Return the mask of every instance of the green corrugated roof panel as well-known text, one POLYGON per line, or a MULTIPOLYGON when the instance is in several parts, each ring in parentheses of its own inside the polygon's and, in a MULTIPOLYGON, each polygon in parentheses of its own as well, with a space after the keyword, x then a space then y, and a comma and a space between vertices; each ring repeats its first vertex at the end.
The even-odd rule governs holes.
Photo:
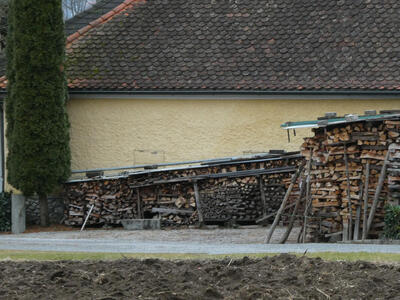
POLYGON ((319 120, 306 121, 292 122, 287 122, 281 125, 282 128, 288 130, 288 129, 307 128, 314 128, 323 127, 340 124, 366 121, 377 121, 391 119, 396 119, 400 118, 400 114, 380 114, 378 115, 371 115, 359 116, 355 119, 343 117, 319 120))

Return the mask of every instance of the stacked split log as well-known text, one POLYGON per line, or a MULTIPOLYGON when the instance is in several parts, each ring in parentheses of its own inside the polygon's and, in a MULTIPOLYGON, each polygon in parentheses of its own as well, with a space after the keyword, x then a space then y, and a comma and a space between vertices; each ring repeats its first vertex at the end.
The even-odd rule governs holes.
MULTIPOLYGON (((314 240, 320 240, 335 235, 342 235, 343 240, 352 239, 360 239, 363 230, 370 211, 378 184, 381 171, 389 146, 399 142, 399 121, 388 120, 369 122, 354 122, 314 129, 315 137, 306 138, 302 146, 302 153, 307 160, 311 159, 312 165, 310 173, 311 184, 312 204, 311 220, 307 227, 308 232, 314 240), (368 205, 364 211, 364 199, 368 205), (365 190, 368 176, 368 190, 365 190), (366 173, 368 163, 369 174, 366 173)), ((384 180, 382 192, 378 196, 377 207, 369 233, 370 237, 377 237, 383 229, 384 206, 388 198, 388 189, 387 180, 384 180)), ((398 172, 399 164, 393 160, 392 174, 398 172)), ((395 175, 388 181, 393 186, 392 191, 396 190, 395 175)))
POLYGON ((289 175, 285 174, 274 174, 269 176, 265 175, 258 178, 254 176, 249 177, 226 179, 227 178, 213 179, 209 180, 201 184, 201 201, 203 209, 203 213, 205 221, 229 221, 252 222, 263 216, 264 213, 269 214, 275 212, 279 207, 285 193, 285 187, 283 181, 289 175), (261 198, 261 192, 260 188, 264 189, 264 194, 267 202, 264 204, 261 198), (264 180, 261 188, 260 185, 260 180, 264 180))
POLYGON ((87 213, 92 205, 94 205, 88 225, 101 224, 120 224, 120 219, 132 219, 137 213, 136 200, 131 189, 128 187, 126 179, 116 179, 114 180, 92 181, 78 183, 66 186, 66 193, 67 197, 66 201, 65 222, 66 225, 82 225, 87 213))
POLYGON ((120 224, 121 219, 144 218, 160 218, 163 227, 174 226, 185 226, 198 223, 200 219, 197 203, 201 203, 201 211, 204 222, 255 222, 259 217, 277 211, 285 193, 285 188, 290 181, 291 174, 296 170, 297 166, 303 159, 299 154, 278 157, 267 161, 242 161, 203 166, 199 166, 170 170, 151 170, 132 173, 122 178, 112 179, 89 179, 82 182, 73 182, 66 184, 67 195, 65 217, 67 225, 81 225, 88 212, 90 207, 94 204, 93 212, 89 219, 88 225, 115 224, 120 224), (197 184, 199 192, 196 200, 195 183, 197 184))
POLYGON ((389 155, 390 162, 388 166, 388 183, 389 187, 390 199, 391 203, 395 205, 400 205, 400 121, 385 121, 386 125, 388 129, 388 135, 393 139, 395 139, 396 143, 394 143, 389 146, 390 156, 389 155))

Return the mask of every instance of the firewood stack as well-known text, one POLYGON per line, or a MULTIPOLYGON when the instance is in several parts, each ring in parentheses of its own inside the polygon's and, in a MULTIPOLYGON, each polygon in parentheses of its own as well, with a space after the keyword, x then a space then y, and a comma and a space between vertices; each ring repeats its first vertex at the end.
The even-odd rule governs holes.
POLYGON ((389 131, 388 134, 394 141, 395 138, 396 143, 391 144, 389 147, 390 154, 389 158, 390 162, 388 166, 388 183, 389 187, 390 199, 391 203, 395 205, 400 205, 400 121, 385 121, 386 125, 389 131))
POLYGON ((128 187, 126 179, 117 179, 113 180, 90 181, 66 185, 66 198, 65 225, 82 225, 87 213, 92 205, 94 205, 88 225, 103 224, 120 224, 120 219, 132 219, 136 214, 136 200, 133 195, 133 191, 128 187))
MULTIPOLYGON (((352 122, 313 129, 315 136, 310 138, 305 138, 301 148, 301 152, 307 161, 311 159, 311 169, 310 174, 311 186, 312 209, 307 230, 314 241, 323 240, 334 235, 342 235, 343 240, 360 239, 363 228, 364 219, 368 218, 378 184, 381 172, 389 146, 399 142, 400 121, 386 120, 381 121, 357 122, 352 122), (364 198, 369 205, 364 212, 364 198), (368 179, 368 191, 364 190, 368 179)), ((369 233, 369 237, 377 237, 383 230, 384 207, 388 198, 388 182, 393 197, 398 197, 399 186, 397 181, 400 167, 399 160, 399 149, 396 147, 392 156, 389 181, 383 181, 383 190, 378 196, 377 207, 369 233)))
POLYGON ((66 184, 67 198, 66 202, 65 223, 69 225, 81 225, 92 204, 96 205, 89 219, 88 225, 119 224, 121 219, 144 218, 160 218, 163 227, 174 226, 184 226, 199 223, 199 214, 196 203, 200 202, 204 222, 208 223, 236 221, 246 223, 255 222, 260 216, 273 212, 278 209, 285 193, 285 187, 290 181, 291 174, 296 170, 297 166, 303 159, 297 152, 275 157, 269 161, 261 159, 256 162, 249 160, 236 161, 183 168, 158 170, 147 170, 120 176, 116 179, 95 178, 66 184), (195 181, 199 190, 197 201, 194 187, 195 181), (265 201, 261 199, 261 187, 263 188, 265 201), (264 181, 261 186, 259 180, 264 181))
POLYGON ((268 214, 276 211, 279 207, 285 193, 285 187, 282 181, 289 175, 287 174, 275 174, 260 176, 260 178, 253 176, 252 177, 211 179, 201 184, 201 201, 203 213, 205 221, 228 221, 253 222, 262 216, 264 211, 268 214), (266 200, 265 208, 261 197, 261 193, 259 180, 264 180, 263 188, 266 200))

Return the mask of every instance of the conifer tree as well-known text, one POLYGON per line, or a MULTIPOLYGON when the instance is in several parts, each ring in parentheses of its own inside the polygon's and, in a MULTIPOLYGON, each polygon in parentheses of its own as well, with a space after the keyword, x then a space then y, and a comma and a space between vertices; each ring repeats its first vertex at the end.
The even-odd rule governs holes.
POLYGON ((68 121, 65 104, 67 95, 67 90, 64 70, 65 50, 65 43, 62 7, 61 0, 12 0, 9 15, 9 30, 7 44, 7 58, 8 94, 6 102, 7 126, 7 139, 9 152, 7 160, 8 180, 13 186, 28 196, 35 194, 39 195, 42 227, 48 225, 48 212, 47 195, 68 178, 70 173, 70 158, 68 121))

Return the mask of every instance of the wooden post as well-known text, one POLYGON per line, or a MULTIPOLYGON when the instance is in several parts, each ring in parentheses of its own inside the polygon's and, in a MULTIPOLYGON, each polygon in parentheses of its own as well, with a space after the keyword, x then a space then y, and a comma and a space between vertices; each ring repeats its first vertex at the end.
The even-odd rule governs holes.
POLYGON ((362 236, 362 240, 365 240, 367 237, 367 222, 368 202, 368 197, 369 183, 370 167, 370 163, 368 159, 366 166, 366 169, 365 174, 366 172, 365 179, 364 197, 363 200, 364 204, 363 215, 363 225, 362 236))
POLYGON ((84 222, 82 226, 80 231, 82 232, 84 229, 88 220, 95 205, 93 204, 90 208, 90 209, 84 222))
POLYGON ((194 185, 195 198, 197 210, 199 218, 199 221, 200 225, 203 225, 204 221, 201 206, 201 204, 199 190, 197 181, 194 181, 193 185, 194 185))
POLYGON ((307 221, 308 211, 311 206, 312 202, 311 191, 311 167, 313 152, 313 148, 310 153, 310 159, 307 166, 306 193, 306 201, 304 215, 304 220, 302 230, 302 243, 306 243, 307 225, 307 221))
POLYGON ((292 175, 291 183, 287 191, 279 209, 273 223, 269 232, 265 240, 266 243, 269 243, 273 233, 279 221, 281 215, 285 207, 293 188, 295 183, 296 183, 298 177, 302 171, 303 169, 303 165, 302 164, 293 176, 292 175))
POLYGON ((347 149, 347 148, 345 143, 343 144, 344 150, 344 156, 346 173, 347 191, 347 196, 349 212, 347 213, 349 213, 348 234, 348 239, 351 240, 352 240, 352 217, 352 204, 350 190, 349 168, 348 164, 347 149))
POLYGON ((300 191, 298 199, 296 201, 294 209, 290 218, 288 226, 286 231, 279 243, 284 244, 287 240, 292 230, 294 222, 298 208, 304 193, 305 187, 304 180, 302 176, 300 183, 300 191))
POLYGON ((137 217, 138 219, 142 219, 144 218, 142 210, 142 206, 140 194, 140 190, 138 187, 136 190, 138 200, 137 205, 137 217))
POLYGON ((388 163, 389 154, 389 150, 388 149, 381 171, 377 187, 375 192, 372 206, 369 214, 366 233, 368 236, 369 231, 370 231, 373 220, 378 202, 379 200, 379 196, 382 190, 383 185, 386 175, 386 171, 388 163))
POLYGON ((260 191, 262 204, 263 208, 263 216, 265 217, 267 213, 266 196, 265 197, 264 185, 264 181, 261 174, 261 176, 258 176, 259 184, 260 191))
POLYGON ((363 185, 361 182, 360 187, 360 194, 357 206, 356 215, 355 225, 354 228, 354 232, 353 236, 354 240, 358 240, 359 238, 360 223, 361 211, 361 201, 363 193, 363 185))

